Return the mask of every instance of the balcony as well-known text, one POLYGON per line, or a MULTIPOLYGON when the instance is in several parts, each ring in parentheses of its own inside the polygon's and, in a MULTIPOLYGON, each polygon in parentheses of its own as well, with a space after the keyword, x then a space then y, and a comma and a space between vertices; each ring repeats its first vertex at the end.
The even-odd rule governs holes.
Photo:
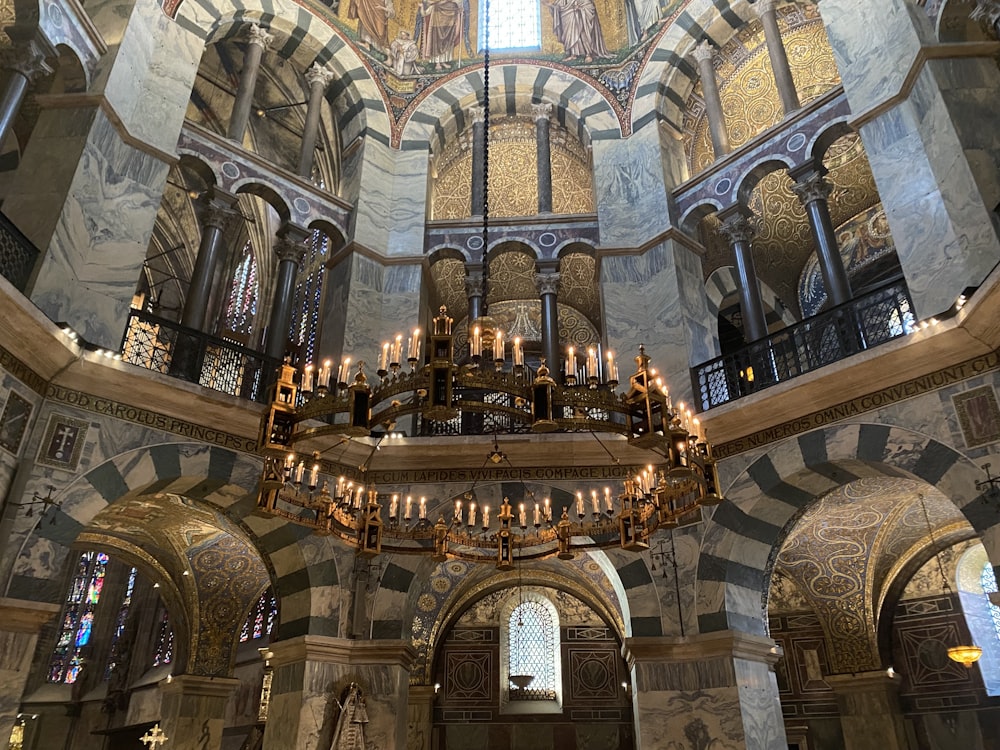
POLYGON ((783 329, 730 353, 704 363, 692 369, 694 392, 702 411, 723 405, 906 335, 918 329, 906 283, 896 281, 797 324, 783 329))

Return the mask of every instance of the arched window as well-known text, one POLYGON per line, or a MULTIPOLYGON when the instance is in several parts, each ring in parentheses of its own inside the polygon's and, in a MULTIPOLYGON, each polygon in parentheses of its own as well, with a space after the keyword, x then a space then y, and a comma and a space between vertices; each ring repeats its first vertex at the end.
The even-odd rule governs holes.
POLYGON ((271 634, 277 619, 277 602, 272 590, 268 589, 258 600, 250 611, 241 631, 240 638, 240 643, 262 638, 271 634))
POLYGON ((501 610, 502 673, 501 695, 507 711, 539 712, 558 710, 561 705, 561 684, 559 618, 554 604, 541 594, 533 591, 519 591, 508 599, 501 610))
POLYGON ((988 695, 1000 695, 1000 607, 989 600, 989 594, 997 591, 997 583, 993 568, 982 544, 974 544, 962 554, 956 567, 957 586, 964 617, 974 644, 982 648, 983 653, 977 664, 988 695))
POLYGON ((163 665, 167 665, 172 662, 174 653, 174 632, 169 620, 169 615, 165 607, 163 607, 159 623, 152 661, 152 666, 157 667, 163 665))
POLYGON ((248 240, 244 248, 243 259, 235 271, 225 309, 223 338, 236 333, 244 344, 249 341, 256 313, 258 293, 257 265, 251 244, 248 240))
POLYGON ((83 664, 83 649, 89 644, 96 610, 103 588, 109 560, 108 554, 90 551, 82 554, 78 560, 77 567, 66 597, 63 618, 55 648, 51 658, 48 674, 48 682, 70 684, 75 682, 83 664))
POLYGON ((121 656, 121 638, 125 630, 126 621, 128 617, 137 574, 136 568, 132 567, 130 571, 126 589, 119 606, 119 610, 117 615, 110 648, 109 657, 105 667, 104 679, 108 680, 121 656))
MULTIPOLYGON (((536 49, 541 48, 541 21, 539 0, 505 0, 501 11, 494 7, 489 17, 489 45, 491 50, 536 49)), ((479 51, 485 49, 485 26, 480 16, 479 43, 479 51)))

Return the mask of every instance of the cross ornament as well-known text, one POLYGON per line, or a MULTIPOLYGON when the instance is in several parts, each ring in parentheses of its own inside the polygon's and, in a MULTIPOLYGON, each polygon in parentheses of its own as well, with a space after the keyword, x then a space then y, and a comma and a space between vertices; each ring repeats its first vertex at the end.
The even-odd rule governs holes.
POLYGON ((168 739, 161 729, 158 723, 157 723, 144 735, 140 739, 146 746, 148 748, 154 748, 168 741, 168 739))

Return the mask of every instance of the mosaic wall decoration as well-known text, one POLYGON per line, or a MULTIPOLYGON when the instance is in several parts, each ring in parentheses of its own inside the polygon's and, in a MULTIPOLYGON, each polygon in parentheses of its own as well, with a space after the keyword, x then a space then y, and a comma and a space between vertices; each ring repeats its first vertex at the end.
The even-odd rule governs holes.
POLYGON ((1000 410, 994 388, 990 385, 985 385, 952 395, 952 400, 967 448, 972 448, 1000 441, 1000 410))
POLYGON ((87 422, 53 413, 50 417, 37 456, 38 463, 56 468, 73 471, 77 468, 84 446, 89 426, 87 422))

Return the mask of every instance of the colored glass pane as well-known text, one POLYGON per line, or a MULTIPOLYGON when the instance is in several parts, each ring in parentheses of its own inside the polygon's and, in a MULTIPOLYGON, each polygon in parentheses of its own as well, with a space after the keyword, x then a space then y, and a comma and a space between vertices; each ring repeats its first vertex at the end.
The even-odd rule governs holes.
POLYGON ((67 592, 61 626, 50 661, 48 676, 50 682, 74 683, 83 665, 82 649, 89 643, 96 611, 103 589, 109 558, 105 553, 83 552, 78 560, 75 573, 67 592))

